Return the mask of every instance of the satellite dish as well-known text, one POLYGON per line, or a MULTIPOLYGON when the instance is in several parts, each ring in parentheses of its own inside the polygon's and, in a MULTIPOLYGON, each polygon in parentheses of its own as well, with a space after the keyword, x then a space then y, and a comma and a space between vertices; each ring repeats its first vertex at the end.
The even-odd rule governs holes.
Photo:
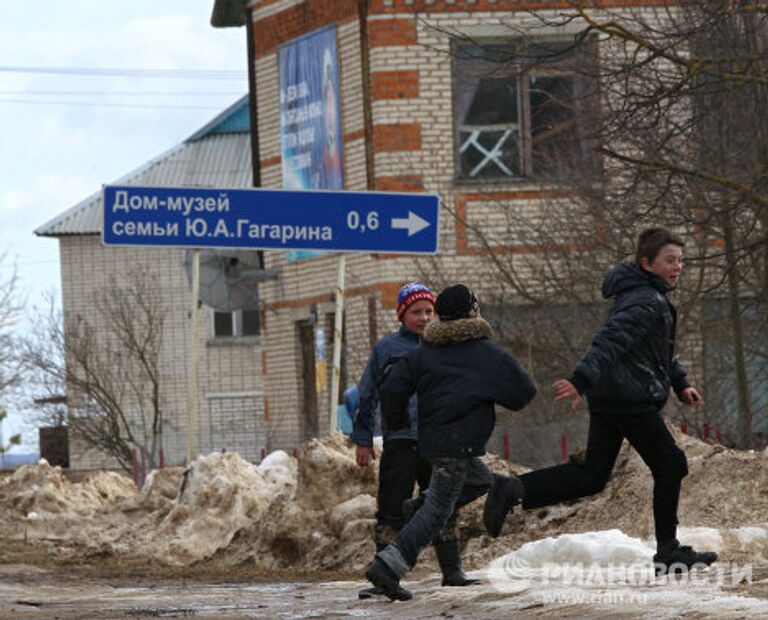
MULTIPOLYGON (((259 305, 258 282, 266 280, 277 279, 277 269, 266 270, 261 267, 261 258, 258 251, 250 250, 229 250, 225 251, 207 250, 200 250, 200 273, 199 277, 200 299, 208 306, 220 312, 229 312, 237 310, 257 310, 259 305)), ((188 282, 191 286, 192 280, 193 250, 186 250, 184 264, 188 282)))

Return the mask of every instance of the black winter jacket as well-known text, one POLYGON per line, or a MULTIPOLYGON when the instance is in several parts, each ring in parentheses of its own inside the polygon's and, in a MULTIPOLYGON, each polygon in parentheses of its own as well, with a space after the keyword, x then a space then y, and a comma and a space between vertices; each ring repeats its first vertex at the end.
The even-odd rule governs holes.
POLYGON ((586 395, 590 411, 611 414, 634 414, 661 410, 667 399, 671 386, 679 396, 688 386, 685 371, 673 355, 676 325, 676 310, 666 296, 671 288, 661 278, 625 260, 614 266, 605 276, 602 289, 603 298, 615 298, 607 319, 569 379, 579 392, 586 395))
POLYGON ((407 405, 410 395, 415 392, 418 400, 419 453, 426 458, 465 458, 485 454, 485 445, 495 425, 495 402, 511 410, 521 410, 535 395, 536 389, 530 377, 523 371, 514 358, 490 341, 492 330, 483 319, 473 318, 444 322, 434 321, 427 326, 421 345, 391 368, 380 389, 382 410, 390 428, 396 429, 408 425, 407 405))

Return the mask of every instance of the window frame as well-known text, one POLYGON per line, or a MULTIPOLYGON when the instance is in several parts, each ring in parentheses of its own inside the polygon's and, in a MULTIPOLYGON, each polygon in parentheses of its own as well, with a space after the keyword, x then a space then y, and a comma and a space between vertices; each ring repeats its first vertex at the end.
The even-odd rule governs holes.
MULTIPOLYGON (((589 79, 581 73, 595 63, 590 58, 597 58, 597 42, 594 36, 579 42, 575 35, 543 35, 529 39, 499 36, 482 37, 468 41, 454 38, 451 43, 451 56, 453 60, 451 69, 453 145, 454 157, 454 184, 458 186, 470 186, 541 181, 541 175, 534 172, 533 123, 531 112, 531 77, 572 77, 576 86, 580 75, 582 80, 589 79), (519 148, 519 175, 483 177, 470 178, 462 169, 461 131, 466 125, 459 125, 459 101, 461 83, 480 76, 488 76, 491 69, 494 76, 514 78, 516 83, 518 114, 519 148), (464 46, 485 48, 493 46, 509 47, 511 60, 515 55, 524 57, 506 62, 478 59, 473 61, 461 58, 459 49, 464 46), (555 63, 525 61, 526 50, 534 45, 565 44, 573 47, 571 52, 555 63)), ((579 122, 579 117, 587 108, 598 104, 597 97, 586 90, 585 103, 575 105, 580 146, 589 141, 584 128, 589 121, 579 122)), ((579 96, 574 93, 572 101, 578 101, 579 96)))
POLYGON ((228 312, 224 312, 209 308, 210 316, 210 338, 215 341, 224 341, 250 339, 258 338, 261 333, 261 320, 258 316, 257 331, 251 334, 244 334, 243 329, 244 321, 243 312, 259 312, 259 310, 251 310, 245 311, 241 309, 228 312), (232 327, 232 333, 228 334, 219 334, 216 330, 216 314, 231 315, 232 327))

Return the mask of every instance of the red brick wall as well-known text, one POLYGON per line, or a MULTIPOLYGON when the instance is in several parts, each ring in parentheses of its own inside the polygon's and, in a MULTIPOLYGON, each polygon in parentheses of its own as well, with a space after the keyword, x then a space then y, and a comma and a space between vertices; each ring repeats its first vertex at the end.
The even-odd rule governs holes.
POLYGON ((371 94, 374 100, 389 99, 394 99, 417 98, 419 95, 419 72, 414 70, 412 71, 380 71, 372 73, 371 78, 371 94))
POLYGON ((421 125, 418 123, 409 123, 407 124, 380 124, 374 126, 373 136, 374 152, 412 151, 421 149, 421 125))
POLYGON ((402 176, 382 176, 375 179, 376 190, 381 191, 406 192, 421 192, 424 188, 422 175, 404 175, 402 176))
MULTIPOLYGON (((277 46, 296 37, 331 23, 343 24, 358 19, 358 4, 356 0, 307 0, 302 3, 261 19, 254 23, 255 57, 260 58, 273 52, 277 46)), ((481 11, 529 11, 545 9, 564 9, 573 8, 574 0, 545 0, 533 1, 511 0, 475 0, 470 4, 453 0, 393 0, 390 6, 382 0, 371 0, 368 9, 369 15, 424 12, 422 13, 481 11)), ((368 24, 371 47, 416 44, 416 18, 399 18, 372 20, 368 24)), ((600 0, 585 3, 589 6, 611 7, 630 6, 663 6, 675 3, 671 0, 600 0)), ((276 0, 264 0, 251 6, 251 12, 273 5, 276 0)))
POLYGON ((414 18, 394 18, 392 19, 373 20, 368 23, 369 37, 369 42, 371 47, 395 46, 415 44, 417 40, 416 23, 414 18))
MULTIPOLYGON (((257 58, 262 57, 274 52, 278 45, 331 23, 342 24, 358 19, 357 4, 356 0, 308 0, 303 3, 257 21, 254 24, 255 53, 257 58)), ((267 5, 256 5, 255 9, 267 5)))

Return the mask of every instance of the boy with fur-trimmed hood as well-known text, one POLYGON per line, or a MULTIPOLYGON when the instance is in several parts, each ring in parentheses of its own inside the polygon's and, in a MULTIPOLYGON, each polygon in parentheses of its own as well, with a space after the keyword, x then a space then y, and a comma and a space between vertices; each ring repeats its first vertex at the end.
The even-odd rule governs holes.
MULTIPOLYGON (((374 347, 359 385, 359 401, 350 440, 356 445, 356 459, 359 467, 368 467, 376 457, 373 441, 379 405, 379 388, 389 368, 418 347, 425 329, 434 316, 435 295, 429 287, 419 282, 409 282, 400 289, 397 298, 397 317, 401 324, 400 329, 380 339, 374 347)), ((395 428, 389 427, 386 420, 382 420, 383 449, 379 461, 379 482, 374 540, 378 552, 393 541, 405 522, 404 505, 413 495, 414 487, 418 484, 420 497, 428 486, 431 475, 431 464, 418 453, 417 428, 417 400, 415 396, 409 400, 407 408, 408 421, 395 428)), ((454 514, 446 525, 432 542, 443 575, 442 586, 468 586, 479 582, 467 577, 462 570, 456 522, 458 515, 454 514)), ((360 599, 384 593, 376 588, 367 588, 358 593, 360 599)))
POLYGON ((445 288, 436 299, 435 310, 440 320, 432 322, 425 330, 422 344, 392 368, 380 387, 382 410, 391 428, 400 428, 408 425, 407 405, 412 394, 416 392, 418 400, 419 454, 432 463, 432 475, 424 503, 400 532, 394 542, 379 552, 364 575, 391 599, 408 600, 412 595, 399 585, 400 578, 414 566, 421 551, 443 527, 455 510, 487 492, 493 482, 493 476, 480 460, 495 424, 495 403, 513 410, 522 409, 535 395, 536 389, 532 381, 515 360, 491 341, 492 333, 490 325, 480 317, 477 298, 469 288, 461 284, 445 288))

